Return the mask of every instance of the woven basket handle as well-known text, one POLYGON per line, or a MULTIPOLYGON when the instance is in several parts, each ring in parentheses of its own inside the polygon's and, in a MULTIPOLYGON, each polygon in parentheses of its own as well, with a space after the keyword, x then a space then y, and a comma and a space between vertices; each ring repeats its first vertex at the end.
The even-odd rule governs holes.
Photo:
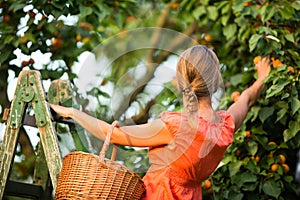
MULTIPOLYGON (((117 125, 118 127, 118 121, 114 121, 111 126, 111 127, 106 136, 102 149, 99 154, 99 158, 100 160, 105 158, 107 150, 108 150, 110 143, 110 139, 113 132, 113 130, 117 125)), ((117 147, 115 144, 112 154, 111 159, 114 160, 115 158, 117 147)))

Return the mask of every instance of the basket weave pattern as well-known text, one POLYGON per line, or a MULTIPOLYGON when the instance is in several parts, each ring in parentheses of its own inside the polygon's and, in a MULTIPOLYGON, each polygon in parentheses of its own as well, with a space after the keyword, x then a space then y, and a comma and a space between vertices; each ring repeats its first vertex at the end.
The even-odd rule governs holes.
POLYGON ((59 177, 55 195, 55 200, 79 199, 77 200, 89 199, 97 199, 101 200, 112 199, 116 199, 121 200, 125 199, 129 200, 134 199, 140 199, 145 191, 145 187, 141 178, 131 170, 113 160, 105 158, 106 151, 107 151, 110 139, 110 135, 113 133, 112 129, 116 126, 116 122, 114 122, 110 132, 108 133, 99 156, 92 154, 81 152, 71 152, 64 157, 63 166, 59 177))

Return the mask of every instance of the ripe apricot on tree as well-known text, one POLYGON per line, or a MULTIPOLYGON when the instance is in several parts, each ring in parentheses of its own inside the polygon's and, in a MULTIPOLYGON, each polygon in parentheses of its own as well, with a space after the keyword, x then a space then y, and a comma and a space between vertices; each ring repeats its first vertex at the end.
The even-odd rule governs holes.
POLYGON ((248 129, 246 132, 246 137, 250 137, 251 135, 251 133, 248 129))
POLYGON ((273 172, 277 171, 279 165, 276 163, 275 163, 271 165, 271 169, 273 172))
POLYGON ((77 34, 76 37, 76 41, 81 41, 82 39, 81 35, 79 34, 77 34))
POLYGON ((286 157, 282 154, 279 155, 280 159, 279 162, 280 164, 284 164, 286 160, 286 157))
POLYGON ((211 42, 213 39, 211 35, 207 34, 205 34, 204 39, 209 42, 211 42))
POLYGON ((255 156, 255 161, 258 162, 260 161, 260 157, 258 156, 259 155, 255 156))
POLYGON ((271 153, 266 156, 269 158, 273 158, 273 153, 271 153))
POLYGON ((256 56, 253 60, 254 64, 257 64, 261 61, 262 57, 260 56, 256 56))
POLYGON ((22 67, 26 67, 29 63, 28 61, 22 61, 21 65, 22 67))
POLYGON ((234 102, 237 102, 240 96, 240 92, 236 91, 234 91, 233 93, 232 91, 231 98, 234 102))
POLYGON ((207 189, 211 188, 212 185, 210 180, 205 180, 204 183, 203 187, 205 190, 209 190, 207 189))
POLYGON ((292 66, 288 66, 289 72, 293 74, 295 71, 293 67, 292 66))
POLYGON ((54 38, 52 41, 52 45, 56 48, 58 49, 62 47, 63 43, 61 39, 57 38, 54 38))
POLYGON ((278 59, 274 59, 273 61, 272 59, 273 68, 276 68, 274 69, 278 68, 278 67, 283 65, 281 61, 278 59))
POLYGON ((273 141, 269 141, 271 142, 268 142, 268 146, 274 145, 278 145, 273 141))
POLYGON ((30 58, 28 62, 30 63, 28 64, 32 64, 31 65, 35 63, 34 59, 30 58))
POLYGON ((285 173, 287 173, 290 169, 288 165, 284 163, 283 165, 282 163, 282 166, 284 170, 285 173))
POLYGON ((171 3, 170 7, 172 8, 170 9, 177 10, 179 7, 179 3, 175 2, 173 2, 174 3, 171 3))
POLYGON ((136 17, 132 16, 128 16, 126 19, 126 23, 128 23, 132 22, 136 20, 136 17))
POLYGON ((30 17, 31 18, 35 18, 36 15, 37 14, 32 11, 29 11, 28 14, 30 17))
POLYGON ((247 7, 251 5, 251 2, 244 2, 244 6, 247 7))
POLYGON ((3 22, 7 22, 6 23, 10 21, 10 16, 8 15, 4 15, 3 18, 3 22))

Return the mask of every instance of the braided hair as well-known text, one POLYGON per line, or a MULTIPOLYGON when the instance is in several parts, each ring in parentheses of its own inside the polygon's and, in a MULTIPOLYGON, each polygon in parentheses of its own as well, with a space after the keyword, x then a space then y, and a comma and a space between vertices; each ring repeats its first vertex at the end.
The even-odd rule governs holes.
POLYGON ((189 123, 192 127, 196 127, 198 124, 198 103, 201 98, 211 96, 217 89, 221 81, 221 77, 219 65, 219 61, 215 53, 210 49, 202 45, 198 45, 185 50, 180 56, 177 65, 177 70, 176 75, 178 88, 182 92, 183 96, 183 100, 184 108, 185 112, 189 114, 189 123))

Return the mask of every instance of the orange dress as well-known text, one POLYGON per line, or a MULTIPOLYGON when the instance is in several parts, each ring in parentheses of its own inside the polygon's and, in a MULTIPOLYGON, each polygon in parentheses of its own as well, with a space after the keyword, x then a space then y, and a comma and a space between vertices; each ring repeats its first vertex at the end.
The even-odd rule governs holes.
POLYGON ((232 117, 227 111, 217 111, 221 121, 220 123, 211 123, 200 117, 197 130, 191 129, 188 124, 188 117, 186 114, 177 112, 164 112, 159 116, 165 123, 170 132, 174 138, 170 144, 149 149, 149 158, 151 165, 143 179, 146 187, 146 192, 143 200, 171 200, 175 199, 182 200, 202 200, 202 189, 201 184, 216 168, 222 159, 227 148, 231 143, 233 139, 234 128, 234 122, 232 117))

